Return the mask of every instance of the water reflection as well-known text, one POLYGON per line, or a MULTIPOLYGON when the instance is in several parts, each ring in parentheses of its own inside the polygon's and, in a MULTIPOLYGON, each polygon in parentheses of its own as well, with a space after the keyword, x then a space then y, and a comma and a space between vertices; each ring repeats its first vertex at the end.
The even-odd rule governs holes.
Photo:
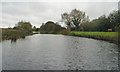
POLYGON ((11 39, 11 43, 14 42, 16 42, 17 39, 11 39))
MULTIPOLYGON (((11 44, 13 42, 16 42, 19 38, 12 38, 11 40, 11 44)), ((22 39, 25 39, 25 37, 20 38, 22 39)))

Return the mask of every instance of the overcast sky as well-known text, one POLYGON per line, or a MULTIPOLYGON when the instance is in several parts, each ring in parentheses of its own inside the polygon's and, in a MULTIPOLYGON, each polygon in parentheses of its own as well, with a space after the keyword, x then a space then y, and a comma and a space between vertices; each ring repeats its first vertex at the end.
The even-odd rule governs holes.
POLYGON ((70 12, 71 10, 76 8, 77 9, 84 11, 89 16, 91 20, 96 18, 100 16, 105 14, 107 15, 111 12, 113 12, 113 10, 117 10, 118 8, 118 3, 116 2, 4 2, 0 3, 1 5, 2 3, 2 24, 1 22, 0 27, 6 27, 10 26, 13 27, 18 22, 22 20, 26 21, 30 21, 32 25, 34 25, 38 27, 40 27, 41 24, 47 22, 45 21, 51 20, 55 22, 59 21, 61 18, 61 14, 65 12, 70 12))

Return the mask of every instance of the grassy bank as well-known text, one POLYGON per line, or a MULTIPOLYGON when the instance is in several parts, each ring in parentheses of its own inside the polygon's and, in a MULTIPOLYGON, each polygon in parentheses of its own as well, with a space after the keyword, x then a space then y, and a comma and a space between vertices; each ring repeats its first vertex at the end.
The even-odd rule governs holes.
POLYGON ((69 35, 76 36, 84 37, 97 39, 102 40, 103 40, 116 43, 118 42, 118 33, 116 32, 81 32, 73 31, 69 33, 69 35))

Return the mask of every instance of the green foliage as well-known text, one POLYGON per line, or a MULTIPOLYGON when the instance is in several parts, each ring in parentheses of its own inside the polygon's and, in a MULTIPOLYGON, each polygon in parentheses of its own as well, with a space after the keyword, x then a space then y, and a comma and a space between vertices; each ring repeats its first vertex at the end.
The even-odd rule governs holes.
POLYGON ((22 21, 18 22, 18 24, 12 29, 16 29, 24 32, 28 35, 32 33, 32 26, 30 22, 27 22, 22 21))
POLYGON ((57 32, 59 34, 66 35, 67 35, 71 32, 67 29, 62 29, 57 32))
POLYGON ((118 31, 119 28, 118 28, 120 24, 120 12, 118 11, 114 11, 112 14, 111 12, 107 18, 105 15, 104 15, 100 17, 89 22, 89 20, 88 16, 86 16, 85 12, 80 11, 76 9, 74 9, 69 13, 64 13, 61 15, 62 19, 62 21, 64 21, 67 25, 68 28, 72 30, 72 26, 75 26, 75 29, 73 30, 80 31, 78 30, 85 31, 108 31, 108 29, 112 29, 112 31, 118 31))
POLYGON ((95 19, 89 22, 85 22, 80 25, 80 30, 83 31, 101 31, 99 32, 105 31, 105 32, 109 30, 107 29, 112 29, 112 31, 118 31, 120 24, 120 13, 117 11, 115 11, 112 13, 107 17, 104 15, 100 17, 97 19, 95 19))
POLYGON ((47 22, 40 27, 40 33, 45 34, 54 34, 58 33, 61 29, 66 29, 64 28, 59 25, 58 25, 51 21, 49 21, 47 22))
POLYGON ((25 38, 25 36, 32 34, 32 26, 30 22, 25 22, 21 21, 20 23, 19 21, 17 25, 16 23, 16 25, 13 29, 11 28, 2 29, 2 39, 5 40, 3 39, 8 39, 15 40, 19 38, 25 38))
POLYGON ((111 26, 114 31, 118 31, 117 27, 119 27, 120 25, 120 11, 115 11, 109 15, 108 18, 110 22, 111 26))
POLYGON ((2 39, 5 40, 3 39, 8 39, 15 40, 19 38, 25 38, 25 33, 19 30, 11 29, 2 29, 2 39))

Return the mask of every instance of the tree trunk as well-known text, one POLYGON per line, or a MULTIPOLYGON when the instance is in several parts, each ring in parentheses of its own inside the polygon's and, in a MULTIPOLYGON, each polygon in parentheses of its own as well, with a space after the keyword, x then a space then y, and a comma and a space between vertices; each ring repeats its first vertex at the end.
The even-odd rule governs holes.
POLYGON ((80 31, 80 26, 76 26, 76 31, 80 31))
POLYGON ((71 31, 71 26, 69 24, 67 27, 68 32, 69 31, 71 31))

